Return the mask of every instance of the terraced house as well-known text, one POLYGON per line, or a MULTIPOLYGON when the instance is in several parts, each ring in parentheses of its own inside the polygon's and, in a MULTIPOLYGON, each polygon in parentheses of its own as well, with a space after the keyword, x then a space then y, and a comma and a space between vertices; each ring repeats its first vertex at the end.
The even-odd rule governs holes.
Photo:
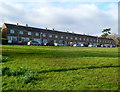
POLYGON ((66 46, 72 44, 70 43, 75 44, 80 44, 78 45, 85 44, 89 44, 98 45, 96 44, 105 45, 115 45, 115 41, 113 39, 107 38, 98 37, 94 36, 86 35, 79 34, 67 32, 63 32, 54 30, 55 29, 51 30, 46 28, 46 29, 31 27, 30 28, 27 24, 24 26, 17 24, 19 23, 15 24, 12 24, 4 23, 2 27, 2 36, 3 38, 7 38, 8 39, 8 43, 16 43, 14 44, 26 43, 31 40, 37 41, 41 43, 57 43, 62 44, 66 46))

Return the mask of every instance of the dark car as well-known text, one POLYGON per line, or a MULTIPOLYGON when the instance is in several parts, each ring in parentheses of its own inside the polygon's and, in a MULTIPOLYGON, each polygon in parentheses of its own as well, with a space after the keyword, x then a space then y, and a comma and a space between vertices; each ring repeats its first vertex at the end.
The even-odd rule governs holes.
POLYGON ((46 46, 56 46, 54 44, 50 43, 46 43, 46 46))

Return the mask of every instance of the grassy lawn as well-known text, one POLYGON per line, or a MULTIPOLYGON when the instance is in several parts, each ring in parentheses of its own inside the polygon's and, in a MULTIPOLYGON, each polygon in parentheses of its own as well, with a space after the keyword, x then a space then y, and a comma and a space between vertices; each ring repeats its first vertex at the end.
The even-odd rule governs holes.
POLYGON ((118 67, 119 69, 118 62, 118 48, 109 48, 91 47, 93 48, 87 47, 52 47, 40 46, 25 46, 7 45, 3 45, 2 48, 3 62, 1 63, 2 65, 2 70, 3 74, 2 79, 2 89, 5 90, 117 90, 118 88, 118 67))

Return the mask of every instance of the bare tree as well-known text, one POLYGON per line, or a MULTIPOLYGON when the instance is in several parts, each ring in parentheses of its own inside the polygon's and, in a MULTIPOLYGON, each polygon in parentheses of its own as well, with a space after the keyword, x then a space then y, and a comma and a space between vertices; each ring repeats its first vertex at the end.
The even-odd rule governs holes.
POLYGON ((117 44, 119 44, 120 39, 119 41, 118 37, 119 38, 117 34, 113 33, 114 34, 107 35, 106 38, 110 38, 114 40, 116 43, 117 44))

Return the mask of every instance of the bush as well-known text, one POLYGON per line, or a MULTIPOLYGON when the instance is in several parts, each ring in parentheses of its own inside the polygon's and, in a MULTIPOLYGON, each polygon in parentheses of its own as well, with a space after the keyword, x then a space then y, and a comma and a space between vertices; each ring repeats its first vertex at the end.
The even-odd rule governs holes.
POLYGON ((8 57, 0 57, 0 61, 2 62, 6 62, 10 60, 9 59, 8 57))
POLYGON ((24 75, 27 70, 21 67, 19 67, 14 71, 13 70, 12 75, 15 76, 24 75))
POLYGON ((10 68, 9 67, 6 67, 2 68, 2 75, 5 75, 10 76, 11 75, 10 68))
POLYGON ((2 38, 2 44, 7 44, 8 42, 9 41, 5 38, 2 38))

